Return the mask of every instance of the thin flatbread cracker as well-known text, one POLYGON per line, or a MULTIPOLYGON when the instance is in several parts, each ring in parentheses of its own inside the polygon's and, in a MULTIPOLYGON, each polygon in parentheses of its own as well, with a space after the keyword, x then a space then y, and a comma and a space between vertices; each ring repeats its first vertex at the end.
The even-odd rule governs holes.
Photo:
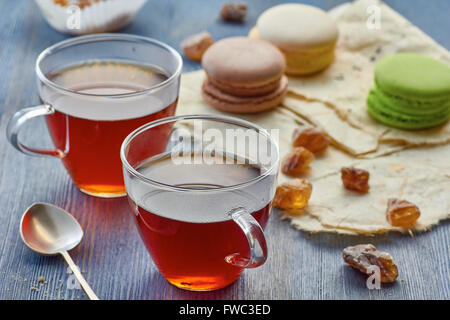
MULTIPOLYGON (((424 231, 442 220, 450 217, 450 164, 448 160, 450 156, 450 146, 443 147, 412 149, 386 157, 370 160, 357 160, 352 163, 341 163, 342 167, 351 165, 370 171, 370 191, 366 194, 359 194, 345 189, 342 184, 339 170, 322 178, 311 180, 313 185, 313 191, 308 208, 304 214, 315 217, 319 222, 327 228, 332 228, 366 234, 376 234, 391 231, 406 231, 400 228, 393 227, 387 222, 385 214, 388 198, 398 198, 407 200, 417 205, 421 211, 421 215, 414 229, 418 231, 424 231)), ((304 223, 294 218, 291 218, 293 225, 304 223)), ((317 225, 311 231, 317 232, 317 225)), ((341 159, 336 159, 337 163, 341 159)))
POLYGON ((373 158, 397 152, 406 148, 405 144, 397 144, 394 142, 390 144, 385 143, 380 144, 380 137, 368 133, 351 126, 344 120, 337 115, 333 110, 321 102, 313 101, 305 101, 294 96, 288 95, 283 102, 283 106, 290 110, 313 125, 321 128, 327 132, 331 139, 334 146, 348 153, 353 156, 360 158, 373 158))
POLYGON ((297 217, 293 219, 286 215, 282 215, 282 219, 291 219, 291 223, 294 227, 298 229, 307 231, 311 233, 330 232, 342 234, 355 235, 359 233, 353 231, 328 227, 324 226, 318 219, 312 216, 307 214, 302 215, 297 217))

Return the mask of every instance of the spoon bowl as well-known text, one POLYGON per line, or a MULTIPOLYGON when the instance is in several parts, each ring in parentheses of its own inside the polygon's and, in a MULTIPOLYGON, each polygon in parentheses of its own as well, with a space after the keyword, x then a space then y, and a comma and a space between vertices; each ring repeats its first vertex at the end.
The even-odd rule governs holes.
POLYGON ((80 243, 83 236, 83 232, 81 227, 77 221, 66 211, 54 205, 43 203, 33 203, 25 212, 22 218, 20 232, 22 239, 29 248, 39 253, 46 255, 53 255, 73 249, 80 243))

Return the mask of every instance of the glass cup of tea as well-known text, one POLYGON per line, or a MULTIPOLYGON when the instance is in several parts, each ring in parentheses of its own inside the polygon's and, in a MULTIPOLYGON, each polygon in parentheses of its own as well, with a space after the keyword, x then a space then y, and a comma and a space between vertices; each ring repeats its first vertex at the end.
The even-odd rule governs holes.
POLYGON ((137 227, 142 239, 160 272, 170 283, 180 288, 199 291, 219 289, 233 283, 245 268, 253 268, 263 264, 267 257, 267 246, 263 230, 268 221, 275 189, 279 164, 279 152, 274 137, 265 130, 252 123, 232 117, 209 115, 186 115, 164 118, 147 124, 135 130, 122 142, 121 153, 126 189, 137 227), (165 144, 158 143, 151 137, 164 136, 165 144))
MULTIPOLYGON (((7 130, 7 136, 12 145, 22 152, 30 155, 49 156, 60 158, 76 186, 86 194, 101 197, 114 197, 126 195, 122 172, 122 166, 119 155, 121 143, 130 132, 148 122, 174 115, 179 91, 180 77, 182 69, 182 58, 172 47, 155 40, 140 36, 121 34, 97 34, 73 38, 54 45, 43 51, 37 59, 35 69, 37 76, 41 105, 20 110, 10 120, 7 130), (39 116, 45 116, 46 124, 54 145, 55 150, 42 150, 25 145, 18 138, 20 129, 28 120, 39 116)), ((165 146, 166 141, 156 132, 152 139, 165 146)))

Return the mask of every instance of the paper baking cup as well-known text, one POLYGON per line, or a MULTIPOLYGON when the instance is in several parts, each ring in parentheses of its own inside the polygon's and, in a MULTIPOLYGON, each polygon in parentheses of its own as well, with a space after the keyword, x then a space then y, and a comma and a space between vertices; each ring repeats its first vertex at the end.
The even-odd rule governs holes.
POLYGON ((76 5, 76 1, 68 1, 69 4, 65 6, 55 4, 53 0, 35 0, 47 22, 55 29, 61 32, 76 35, 114 31, 123 27, 130 23, 140 9, 148 0, 100 0, 96 2, 92 1, 91 5, 81 8, 76 5))

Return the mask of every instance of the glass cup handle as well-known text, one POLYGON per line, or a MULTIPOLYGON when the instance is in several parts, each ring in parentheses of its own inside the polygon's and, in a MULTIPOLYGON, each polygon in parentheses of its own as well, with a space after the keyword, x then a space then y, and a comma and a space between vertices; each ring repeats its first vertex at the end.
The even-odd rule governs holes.
POLYGON ((64 154, 62 151, 57 149, 53 150, 38 149, 29 147, 21 143, 18 138, 19 132, 21 128, 27 120, 40 116, 54 114, 54 109, 48 105, 40 105, 33 107, 25 108, 15 113, 10 120, 7 126, 6 134, 9 141, 16 149, 24 153, 29 155, 40 156, 51 156, 55 157, 62 158, 64 154))
POLYGON ((261 265, 267 260, 267 243, 262 228, 255 218, 244 208, 238 206, 238 208, 231 210, 228 214, 242 230, 247 238, 250 249, 250 258, 244 257, 239 253, 236 253, 229 255, 225 258, 226 262, 239 267, 246 268, 253 268, 261 265))

